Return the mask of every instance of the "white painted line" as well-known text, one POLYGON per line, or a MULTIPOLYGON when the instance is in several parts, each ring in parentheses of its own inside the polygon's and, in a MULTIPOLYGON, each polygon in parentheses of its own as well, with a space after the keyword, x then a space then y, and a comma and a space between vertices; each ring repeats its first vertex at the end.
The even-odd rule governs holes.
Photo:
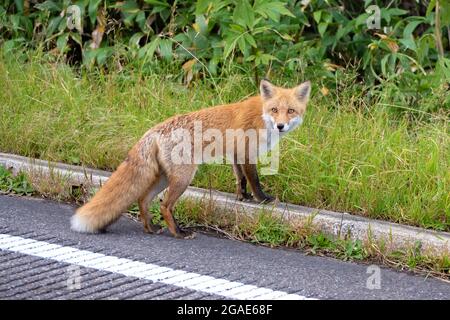
MULTIPOLYGON (((269 300, 282 299, 283 297, 289 295, 285 292, 279 291, 273 291, 262 295, 256 296, 255 299, 260 300, 269 300)), ((307 298, 303 296, 300 296, 302 301, 303 300, 307 298)))
POLYGON ((83 251, 78 251, 77 249, 73 250, 73 251, 61 254, 56 257, 62 261, 67 262, 69 263, 71 259, 79 258, 80 257, 88 254, 87 252, 83 251))
POLYGON ((266 294, 272 292, 273 292, 273 290, 264 288, 258 288, 256 289, 248 292, 244 292, 240 294, 238 294, 238 298, 241 299, 246 299, 249 297, 254 298, 260 295, 266 294))
POLYGON ((109 269, 111 272, 120 273, 127 271, 127 272, 137 268, 141 268, 146 265, 145 264, 141 265, 141 263, 127 259, 124 259, 124 263, 123 263, 120 265, 114 266, 109 268, 109 269))
POLYGON ((233 288, 223 291, 218 291, 219 294, 224 294, 228 295, 237 296, 250 291, 253 290, 257 289, 259 288, 253 285, 244 285, 242 286, 241 286, 233 288))
MULTIPOLYGON (((210 276, 202 275, 199 277, 191 277, 191 279, 183 280, 185 281, 180 281, 179 285, 185 287, 190 287, 188 288, 196 287, 204 283, 205 282, 214 280, 215 278, 210 276)), ((191 276, 196 274, 190 273, 190 274, 191 276)))
POLYGON ((199 274, 146 263, 123 258, 96 253, 67 246, 63 246, 21 237, 4 234, 0 234, 0 250, 6 250, 23 254, 49 259, 59 262, 68 263, 100 270, 153 281, 175 286, 222 296, 233 299, 291 299, 300 300, 307 299, 307 297, 255 286, 199 274))
POLYGON ((68 256, 63 255, 63 256, 60 257, 60 260, 63 262, 71 264, 78 264, 84 261, 86 261, 93 258, 92 254, 93 253, 88 251, 82 250, 78 251, 80 252, 73 252, 69 254, 67 254, 68 256))
POLYGON ((167 279, 166 282, 168 284, 173 284, 180 283, 180 284, 185 281, 188 280, 201 278, 202 276, 197 274, 189 273, 185 273, 178 276, 172 277, 171 279, 167 279))
POLYGON ((227 281, 226 283, 222 284, 202 290, 202 291, 209 292, 211 291, 216 292, 221 292, 226 290, 229 289, 237 287, 244 286, 244 284, 243 283, 237 282, 227 281))
POLYGON ((172 270, 172 269, 165 267, 160 267, 156 265, 153 265, 152 264, 153 268, 145 272, 141 275, 144 279, 153 281, 153 276, 159 274, 172 270))
POLYGON ((31 243, 24 244, 22 245, 17 246, 19 247, 14 247, 15 250, 21 250, 19 251, 30 250, 36 248, 38 248, 43 247, 39 244, 37 244, 33 242, 31 243))
POLYGON ((178 270, 170 270, 172 271, 165 272, 154 276, 154 277, 153 281, 158 282, 162 282, 166 283, 166 281, 170 281, 171 278, 177 276, 188 273, 186 271, 178 270))
POLYGON ((7 239, 3 239, 3 244, 1 245, 5 246, 6 249, 17 247, 22 245, 27 244, 33 243, 33 241, 29 239, 20 238, 16 238, 9 242, 8 243, 7 239))
POLYGON ((193 285, 191 288, 191 289, 203 291, 210 288, 225 284, 225 283, 229 283, 229 281, 224 279, 218 279, 214 278, 214 279, 203 282, 197 285, 193 285))
POLYGON ((39 244, 34 247, 26 250, 20 251, 23 252, 25 254, 33 255, 38 254, 40 254, 47 251, 54 250, 59 247, 57 246, 59 245, 51 244, 39 244))
POLYGON ((109 268, 109 269, 118 267, 127 263, 126 259, 122 259, 115 257, 110 257, 110 259, 103 259, 105 260, 96 265, 97 268, 109 268))

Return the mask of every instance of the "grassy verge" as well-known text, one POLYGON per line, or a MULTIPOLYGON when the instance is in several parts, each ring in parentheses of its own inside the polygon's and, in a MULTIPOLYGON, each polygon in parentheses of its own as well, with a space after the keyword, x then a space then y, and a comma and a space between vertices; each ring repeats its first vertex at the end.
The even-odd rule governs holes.
MULTIPOLYGON (((178 203, 175 214, 179 222, 184 226, 201 232, 205 232, 236 240, 250 242, 258 245, 299 250, 312 255, 328 256, 346 261, 355 261, 368 264, 381 264, 399 270, 410 271, 427 276, 437 277, 446 280, 450 280, 450 252, 425 252, 418 244, 414 243, 402 248, 391 248, 388 241, 376 241, 368 237, 363 241, 337 238, 322 232, 315 227, 312 219, 305 219, 293 221, 286 221, 268 212, 262 211, 255 215, 248 215, 242 212, 225 213, 212 202, 208 200, 196 201, 184 199, 178 203)), ((0 193, 8 193, 41 196, 55 200, 80 204, 86 201, 91 195, 93 189, 88 186, 81 187, 72 185, 66 177, 54 174, 46 175, 31 171, 14 176, 5 169, 0 166, 0 193), (21 185, 26 185, 27 192, 21 192, 22 189, 5 187, 11 181, 17 181, 21 185)), ((165 224, 161 217, 159 206, 159 201, 154 201, 150 209, 154 216, 154 223, 165 224)), ((139 222, 137 217, 138 209, 135 204, 129 211, 130 217, 139 222)))
MULTIPOLYGON (((346 261, 356 261, 369 264, 380 264, 404 271, 410 271, 424 275, 438 277, 443 279, 450 280, 450 252, 429 252, 421 249, 420 243, 411 243, 401 248, 391 248, 387 240, 374 240, 369 236, 364 240, 341 239, 322 232, 316 227, 311 219, 304 219, 296 221, 287 221, 268 212, 261 211, 258 215, 248 215, 239 212, 224 214, 208 200, 201 201, 183 200, 176 212, 177 218, 185 225, 210 231, 216 232, 228 238, 251 242, 255 244, 273 247, 296 249, 313 255, 328 256, 346 261)), ((159 205, 155 204, 153 211, 157 220, 159 217, 159 205)))
MULTIPOLYGON (((365 105, 362 93, 355 89, 354 81, 341 81, 338 92, 324 96, 319 92, 314 93, 303 126, 287 136, 281 145, 280 173, 276 175, 262 177, 263 188, 284 201, 313 207, 349 212, 360 215, 441 230, 450 231, 450 144, 448 115, 424 115, 422 119, 411 119, 408 114, 393 116, 390 110, 408 106, 365 105)), ((235 75, 228 78, 194 82, 189 89, 175 82, 171 73, 160 72, 143 77, 131 70, 115 73, 95 72, 79 75, 66 65, 47 62, 44 58, 34 56, 28 63, 19 63, 11 59, 0 58, 0 151, 44 159, 113 170, 125 157, 128 150, 148 128, 170 116, 222 103, 240 100, 256 92, 256 87, 247 76, 235 75)), ((219 165, 201 166, 194 182, 195 186, 206 187, 232 192, 234 188, 234 179, 229 166, 219 165)), ((280 85, 292 85, 301 79, 275 80, 280 85)))

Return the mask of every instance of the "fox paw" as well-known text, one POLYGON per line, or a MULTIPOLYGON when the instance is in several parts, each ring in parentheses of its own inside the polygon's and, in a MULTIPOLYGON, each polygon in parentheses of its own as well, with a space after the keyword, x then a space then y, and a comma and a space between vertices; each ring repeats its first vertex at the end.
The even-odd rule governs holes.
POLYGON ((145 233, 146 232, 150 234, 158 234, 162 233, 164 229, 161 225, 157 224, 151 224, 144 226, 145 233))
POLYGON ((237 196, 237 200, 240 201, 253 200, 253 196, 249 193, 245 192, 241 193, 238 193, 237 196))
POLYGON ((277 199, 274 197, 269 195, 265 195, 265 196, 266 197, 262 198, 256 200, 261 204, 266 204, 274 201, 277 199))
POLYGON ((175 236, 176 238, 183 239, 194 239, 196 237, 196 233, 192 231, 188 230, 180 230, 175 236))

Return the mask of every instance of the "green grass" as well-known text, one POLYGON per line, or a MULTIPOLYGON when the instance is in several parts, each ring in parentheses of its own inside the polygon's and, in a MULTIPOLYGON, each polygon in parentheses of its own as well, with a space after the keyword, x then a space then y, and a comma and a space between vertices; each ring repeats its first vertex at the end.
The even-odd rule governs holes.
POLYGON ((4 167, 0 165, 0 194, 5 193, 3 194, 13 193, 11 194, 24 195, 28 196, 34 194, 35 190, 27 178, 27 176, 23 173, 17 174, 19 175, 14 175, 8 170, 4 167))
MULTIPOLYGON (((324 96, 315 89, 302 127, 287 136, 281 144, 280 172, 276 176, 262 176, 264 189, 285 201, 308 206, 349 212, 374 218, 450 231, 450 146, 448 114, 426 115, 421 119, 412 119, 408 113, 393 115, 392 108, 404 109, 408 106, 364 105, 364 95, 350 82, 342 82, 339 92, 324 96)), ((131 70, 107 73, 97 72, 79 75, 66 65, 48 62, 44 57, 34 56, 29 62, 19 63, 11 59, 0 58, 0 151, 33 157, 112 170, 124 159, 128 150, 148 128, 172 115, 188 112, 216 104, 240 100, 257 92, 251 78, 236 74, 223 79, 195 81, 189 89, 175 82, 173 73, 160 72, 143 77, 131 70)), ((230 167, 223 165, 209 165, 201 167, 194 182, 196 186, 207 187, 234 192, 234 180, 230 167)), ((291 85, 303 79, 274 79, 280 85, 291 85)), ((264 230, 259 230, 259 237, 266 237, 264 230)), ((317 85, 320 79, 311 79, 317 85)))

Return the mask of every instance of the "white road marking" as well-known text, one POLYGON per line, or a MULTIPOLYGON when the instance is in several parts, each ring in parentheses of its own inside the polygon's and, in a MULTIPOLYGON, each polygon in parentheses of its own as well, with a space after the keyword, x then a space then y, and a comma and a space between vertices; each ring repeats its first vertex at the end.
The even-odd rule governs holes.
POLYGON ((6 234, 0 234, 0 250, 5 250, 71 264, 124 275, 189 289, 222 296, 233 299, 293 299, 298 300, 311 299, 304 296, 255 286, 185 271, 118 257, 101 254, 75 248, 68 246, 63 246, 6 234))

